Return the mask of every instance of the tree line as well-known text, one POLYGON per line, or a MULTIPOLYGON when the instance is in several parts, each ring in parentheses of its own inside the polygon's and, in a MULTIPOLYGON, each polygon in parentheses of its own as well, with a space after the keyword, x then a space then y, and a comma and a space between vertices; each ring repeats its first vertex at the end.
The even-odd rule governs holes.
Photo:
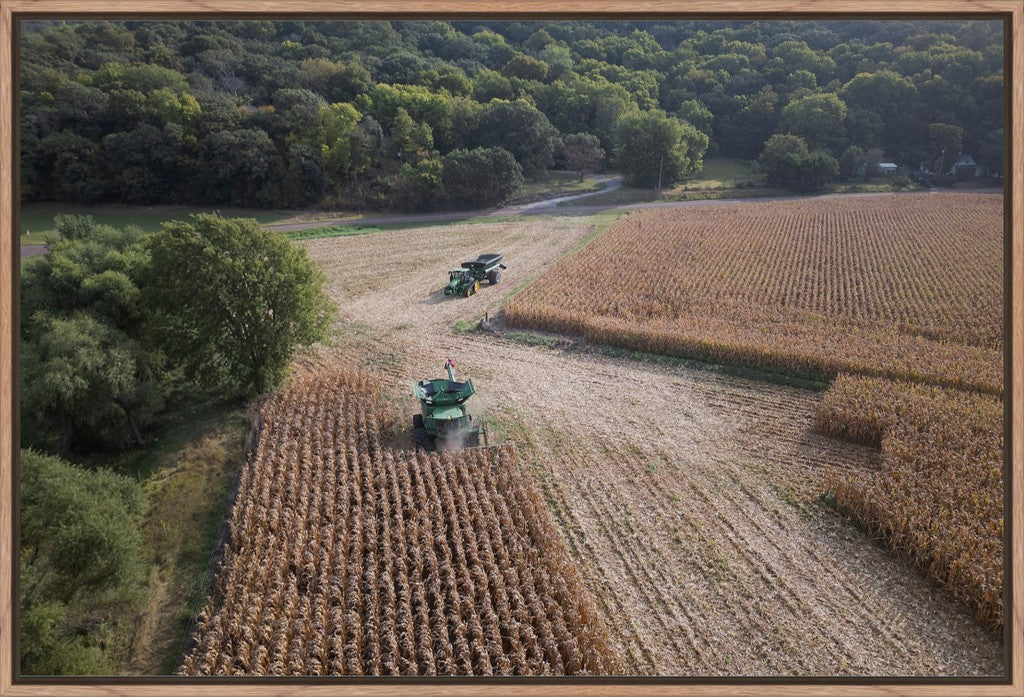
POLYGON ((21 362, 20 550, 21 668, 24 674, 109 674, 124 657, 132 628, 123 626, 145 598, 146 577, 140 524, 146 501, 140 483, 127 474, 75 465, 91 454, 149 447, 175 408, 186 403, 243 400, 263 394, 280 384, 295 349, 325 338, 336 309, 324 293, 324 273, 285 237, 263 230, 256 221, 205 214, 166 224, 156 233, 96 224, 89 216, 59 216, 48 254, 27 261, 22 273, 21 362))
POLYGON ((22 191, 26 199, 95 202, 226 204, 243 206, 421 210, 492 205, 510 197, 525 177, 556 167, 588 172, 613 166, 637 187, 671 183, 701 168, 705 155, 756 159, 774 134, 795 136, 785 151, 791 161, 847 177, 877 156, 911 166, 937 159, 941 147, 955 147, 995 170, 1002 166, 1003 51, 1001 23, 984 21, 766 21, 758 22, 636 21, 288 21, 27 22, 21 42, 21 131, 22 191))
POLYGON ((255 221, 204 214, 166 223, 159 232, 147 234, 132 226, 121 228, 96 224, 90 216, 58 216, 49 252, 25 265, 22 276, 21 355, 23 442, 59 454, 77 451, 130 449, 145 444, 148 428, 157 422, 168 401, 197 388, 222 396, 253 397, 273 388, 283 377, 294 349, 325 338, 335 307, 323 290, 325 275, 300 249, 283 236, 265 230, 255 221))

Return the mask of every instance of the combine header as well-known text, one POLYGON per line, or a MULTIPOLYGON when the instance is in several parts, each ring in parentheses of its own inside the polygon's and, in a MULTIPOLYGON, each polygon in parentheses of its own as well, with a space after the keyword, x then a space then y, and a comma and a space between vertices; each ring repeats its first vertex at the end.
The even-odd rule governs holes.
POLYGON ((480 254, 476 260, 462 262, 459 268, 454 269, 449 272, 449 281, 444 290, 445 295, 462 295, 468 297, 479 290, 480 284, 485 278, 491 286, 500 282, 500 271, 507 268, 502 262, 503 255, 499 253, 480 254))
POLYGON ((444 451, 479 446, 480 442, 481 427, 474 422, 464 403, 476 392, 471 380, 457 382, 453 373, 454 362, 448 357, 445 364, 448 378, 422 380, 413 384, 413 393, 421 402, 421 413, 413 416, 413 432, 416 448, 428 451, 440 450, 444 451))

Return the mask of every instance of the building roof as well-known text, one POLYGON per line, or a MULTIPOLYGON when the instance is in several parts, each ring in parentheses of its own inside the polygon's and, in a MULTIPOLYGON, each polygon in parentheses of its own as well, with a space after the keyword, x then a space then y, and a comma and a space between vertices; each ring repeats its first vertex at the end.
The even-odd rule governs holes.
POLYGON ((878 164, 878 166, 882 168, 889 169, 894 169, 898 168, 896 164, 895 163, 887 162, 883 162, 878 164))

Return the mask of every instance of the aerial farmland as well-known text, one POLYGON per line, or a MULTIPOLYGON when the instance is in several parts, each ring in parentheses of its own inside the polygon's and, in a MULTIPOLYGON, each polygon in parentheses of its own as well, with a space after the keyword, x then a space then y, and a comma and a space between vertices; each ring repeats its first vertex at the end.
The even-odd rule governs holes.
POLYGON ((247 675, 515 675, 616 673, 622 669, 537 491, 510 445, 439 456, 382 449, 382 432, 392 426, 377 401, 378 383, 365 374, 318 371, 292 385, 263 407, 259 442, 243 477, 231 524, 238 547, 230 550, 208 615, 202 617, 195 648, 183 665, 184 674, 247 675))
MULTIPOLYGON (((329 624, 339 647, 299 644, 291 658, 233 599, 251 582, 235 580, 244 561, 236 556, 225 566, 221 606, 213 602, 184 671, 205 674, 300 672, 534 674, 554 671, 585 675, 610 669, 630 674, 984 674, 1000 665, 996 631, 1001 617, 1000 198, 981 194, 701 205, 668 211, 642 211, 615 218, 544 217, 513 222, 481 222, 303 242, 342 309, 338 344, 306 358, 301 373, 320 374, 336 365, 357 366, 375 375, 381 410, 315 406, 288 391, 269 407, 251 468, 274 455, 268 438, 299 449, 280 463, 300 468, 283 480, 244 477, 232 524, 238 530, 243 555, 269 560, 283 596, 276 610, 297 621, 317 611, 294 584, 312 583, 325 563, 310 556, 287 558, 324 544, 292 546, 286 537, 279 552, 243 551, 269 538, 248 526, 320 517, 305 510, 337 486, 299 463, 318 461, 347 430, 371 429, 360 465, 325 462, 330 476, 386 477, 354 485, 370 502, 306 534, 403 536, 394 516, 401 497, 435 496, 413 482, 438 467, 449 473, 430 491, 447 491, 460 503, 470 478, 483 475, 476 496, 486 510, 502 477, 522 478, 508 511, 523 505, 533 520, 519 536, 549 524, 537 564, 552 565, 580 588, 579 607, 558 610, 561 642, 555 660, 523 661, 488 638, 488 621, 497 621, 501 637, 520 636, 512 599, 538 592, 520 573, 498 579, 485 570, 495 552, 488 546, 508 534, 473 526, 477 539, 424 547, 421 535, 404 531, 404 547, 390 543, 382 558, 351 550, 346 562, 373 566, 367 578, 361 565, 343 576, 368 592, 375 576, 420 567, 419 555, 452 553, 467 562, 465 581, 449 580, 476 597, 472 618, 448 633, 471 648, 461 664, 415 652, 429 626, 412 621, 420 607, 402 580, 388 591, 368 617, 366 602, 346 591, 329 624), (494 456, 473 455, 476 465, 412 455, 409 416, 415 409, 409 381, 440 372, 439 357, 452 356, 477 385, 476 414, 488 425, 494 456), (440 290, 449 262, 465 250, 503 250, 508 265, 503 284, 466 298, 446 298, 440 290), (384 631, 391 645, 369 644, 352 660, 352 633, 384 631), (375 287, 398 259, 414 272, 375 287), (246 636, 245 663, 225 636, 246 636), (378 476, 364 470, 379 458, 386 465, 378 476)), ((465 504, 433 509, 456 532, 465 504)), ((291 391, 346 395, 345 389, 312 387, 300 376, 291 391)), ((548 626, 551 611, 525 603, 548 626)))
POLYGON ((733 679, 866 678, 879 690, 892 678, 993 680, 1007 675, 1012 624, 1008 596, 1008 438, 1007 242, 1018 192, 1003 191, 1009 164, 1004 24, 992 18, 813 19, 317 18, 26 20, 18 36, 20 192, 14 218, 21 244, 17 355, 18 618, 19 676, 177 676, 220 685, 233 679, 387 677, 371 689, 415 678, 565 678, 733 679))

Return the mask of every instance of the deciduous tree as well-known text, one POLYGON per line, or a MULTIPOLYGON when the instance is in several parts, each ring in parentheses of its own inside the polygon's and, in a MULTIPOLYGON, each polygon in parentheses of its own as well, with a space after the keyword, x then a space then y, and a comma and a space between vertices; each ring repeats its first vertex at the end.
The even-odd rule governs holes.
POLYGON ((304 250, 291 244, 284 236, 263 229, 254 219, 227 219, 213 214, 192 215, 189 221, 172 221, 147 240, 152 257, 151 305, 158 314, 161 335, 189 371, 206 385, 217 384, 249 394, 260 394, 278 385, 295 350, 324 338, 336 309, 324 292, 325 275, 308 258, 304 250))
POLYGON ((759 159, 759 163, 769 183, 800 192, 813 192, 822 190, 839 176, 839 164, 835 158, 823 150, 809 151, 806 143, 802 138, 789 134, 776 134, 767 141, 759 159))
POLYGON ((614 134, 616 163, 623 173, 625 182, 631 186, 652 187, 659 185, 670 185, 683 176, 701 168, 704 154, 709 142, 708 136, 689 124, 667 115, 664 111, 655 110, 646 112, 633 111, 624 115, 617 123, 614 134))
POLYGON ((478 147, 471 150, 458 149, 449 153, 442 158, 444 191, 449 202, 456 207, 469 208, 483 208, 500 204, 514 194, 523 183, 522 168, 510 152, 500 147, 482 148, 478 147))
POLYGON ((834 151, 841 146, 845 139, 845 120, 847 113, 847 107, 837 95, 829 93, 807 95, 792 101, 782 110, 782 127, 789 132, 802 137, 810 148, 824 148, 834 151))
POLYGON ((21 673, 60 675, 109 674, 113 667, 105 646, 97 637, 97 628, 112 622, 128 608, 137 607, 141 600, 143 561, 138 520, 143 508, 142 488, 133 480, 106 470, 86 470, 31 450, 20 450, 20 531, 21 673))
POLYGON ((586 174, 584 173, 598 171, 603 165, 605 152, 596 136, 584 133, 567 135, 563 140, 564 146, 566 165, 569 169, 578 172, 581 182, 586 174))

